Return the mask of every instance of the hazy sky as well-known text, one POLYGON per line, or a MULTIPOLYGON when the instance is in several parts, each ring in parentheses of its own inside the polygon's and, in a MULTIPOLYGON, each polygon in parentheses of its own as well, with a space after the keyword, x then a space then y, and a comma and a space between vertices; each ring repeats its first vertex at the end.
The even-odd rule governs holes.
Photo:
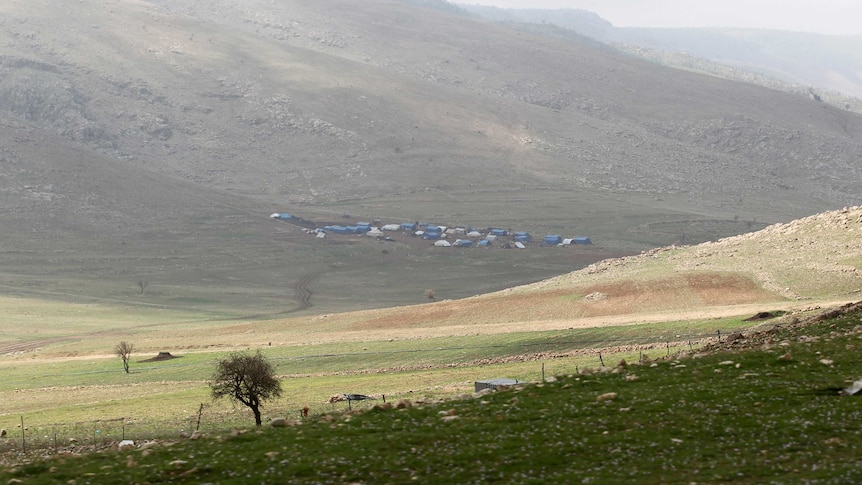
POLYGON ((862 35, 862 0, 453 0, 457 3, 466 4, 492 5, 504 8, 577 8, 595 12, 618 27, 634 26, 643 27, 730 27, 778 29, 840 35, 862 35))

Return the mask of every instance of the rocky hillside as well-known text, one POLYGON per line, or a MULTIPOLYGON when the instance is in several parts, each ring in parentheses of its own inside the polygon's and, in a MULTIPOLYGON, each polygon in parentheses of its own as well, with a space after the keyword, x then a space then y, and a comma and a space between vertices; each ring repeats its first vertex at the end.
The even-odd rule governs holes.
POLYGON ((317 2, 197 2, 193 0, 136 2, 115 0, 103 7, 85 0, 59 12, 37 2, 4 4, 0 113, 131 163, 194 182, 254 196, 273 196, 295 203, 313 203, 360 196, 370 190, 396 192, 437 185, 493 183, 506 186, 545 185, 575 189, 700 194, 708 205, 739 206, 739 196, 768 193, 776 200, 850 202, 858 196, 852 188, 859 178, 861 117, 778 92, 663 68, 584 44, 527 35, 419 6, 381 0, 357 4, 340 0, 317 2))
POLYGON ((569 258, 551 252, 484 260, 452 258, 439 261, 409 248, 384 252, 375 246, 320 244, 287 227, 267 225, 266 215, 275 211, 299 212, 309 219, 328 222, 346 213, 365 218, 423 220, 587 234, 610 249, 632 251, 677 241, 700 241, 861 202, 862 117, 800 96, 659 66, 585 42, 552 38, 477 21, 427 2, 321 0, 315 1, 82 0, 59 7, 47 0, 0 3, 0 222, 7 233, 0 254, 9 288, 127 299, 143 278, 154 282, 145 295, 169 305, 211 301, 209 291, 224 292, 223 305, 267 306, 280 307, 296 281, 327 272, 311 292, 341 306, 381 306, 411 301, 432 283, 455 298, 529 282, 574 269, 569 258), (345 289, 344 282, 368 275, 377 274, 379 288, 345 289), (397 276, 398 264, 435 275, 431 282, 397 276))

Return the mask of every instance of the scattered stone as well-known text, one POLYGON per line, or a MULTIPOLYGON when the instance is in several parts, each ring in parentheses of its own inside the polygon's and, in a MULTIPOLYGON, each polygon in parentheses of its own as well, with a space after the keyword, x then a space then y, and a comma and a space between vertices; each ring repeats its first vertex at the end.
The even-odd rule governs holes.
POLYGON ((832 437, 834 438, 829 438, 825 440, 824 439, 824 444, 828 446, 844 446, 846 442, 842 439, 838 437, 832 437))
POLYGON ((783 361, 791 361, 793 360, 792 355, 790 351, 787 352, 778 358, 778 360, 783 361))
POLYGON ((631 382, 639 381, 640 377, 634 374, 629 374, 625 376, 625 380, 631 382))
POLYGON ((671 438, 671 442, 675 444, 679 444, 683 443, 683 440, 676 438, 671 438))
POLYGON ((729 360, 725 361, 723 361, 718 364, 719 365, 723 366, 728 365, 733 365, 734 363, 733 361, 729 360))
POLYGON ((833 365, 834 361, 830 359, 820 359, 819 362, 824 365, 830 366, 833 365))
POLYGON ((862 379, 855 381, 847 388, 842 391, 843 394, 850 396, 855 395, 861 391, 862 391, 862 379))
POLYGON ((202 437, 202 433, 200 431, 196 430, 197 431, 192 432, 190 436, 189 437, 190 440, 197 440, 201 438, 202 437))
POLYGON ((272 418, 270 422, 270 426, 274 428, 285 427, 287 426, 287 422, 286 418, 280 417, 275 417, 277 418, 272 418))
POLYGON ((744 340, 744 336, 740 333, 732 333, 726 337, 725 344, 732 344, 738 341, 744 340))
POLYGON ((118 451, 122 451, 135 448, 135 444, 133 440, 123 440, 119 442, 118 447, 118 451))
POLYGON ((264 454, 268 459, 272 460, 276 458, 279 454, 279 452, 275 451, 271 451, 264 454))
POLYGON ((441 419, 444 422, 450 422, 459 419, 459 416, 455 415, 449 415, 445 416, 442 416, 441 419))
POLYGON ((145 450, 154 448, 159 445, 157 441, 149 441, 144 443, 140 446, 140 449, 145 450))
POLYGON ((602 402, 616 399, 619 395, 615 392, 608 392, 597 396, 596 401, 598 402, 602 402))
POLYGON ((399 409, 404 409, 411 408, 413 405, 411 401, 407 399, 400 399, 396 404, 396 408, 399 409))

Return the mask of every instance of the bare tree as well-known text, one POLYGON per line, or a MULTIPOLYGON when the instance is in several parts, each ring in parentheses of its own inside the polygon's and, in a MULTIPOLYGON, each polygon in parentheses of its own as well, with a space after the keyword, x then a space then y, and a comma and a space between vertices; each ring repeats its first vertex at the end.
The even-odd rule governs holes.
POLYGON ((424 294, 428 299, 432 301, 436 301, 435 291, 432 289, 426 289, 424 293, 424 294))
POLYGON ((148 285, 148 281, 145 279, 143 279, 138 281, 138 285, 140 289, 140 294, 143 295, 148 285))
POLYGON ((124 369, 126 373, 130 373, 129 368, 130 357, 134 347, 133 344, 129 343, 125 341, 121 341, 114 349, 116 355, 122 359, 124 369))
POLYGON ((226 359, 220 361, 210 384, 213 399, 227 397, 248 407, 254 414, 256 426, 262 425, 260 409, 264 401, 279 397, 282 391, 279 380, 274 376, 274 367, 259 351, 254 354, 233 353, 226 359))

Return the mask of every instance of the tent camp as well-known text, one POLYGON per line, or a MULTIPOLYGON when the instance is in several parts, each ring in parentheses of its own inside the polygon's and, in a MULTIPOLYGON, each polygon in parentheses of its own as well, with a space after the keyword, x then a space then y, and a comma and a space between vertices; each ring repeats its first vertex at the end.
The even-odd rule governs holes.
POLYGON ((438 240, 434 242, 434 246, 437 247, 450 247, 453 245, 452 244, 445 240, 438 240))

